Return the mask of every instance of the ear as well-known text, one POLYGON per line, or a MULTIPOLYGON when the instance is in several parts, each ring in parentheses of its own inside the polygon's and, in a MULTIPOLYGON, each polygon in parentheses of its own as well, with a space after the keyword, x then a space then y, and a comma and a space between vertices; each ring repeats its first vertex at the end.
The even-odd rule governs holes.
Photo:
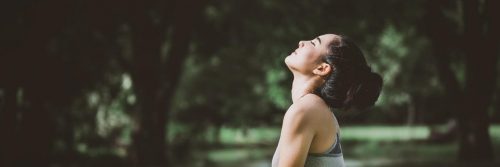
POLYGON ((313 72, 315 74, 323 77, 327 75, 331 72, 333 67, 328 64, 323 62, 314 69, 313 72))

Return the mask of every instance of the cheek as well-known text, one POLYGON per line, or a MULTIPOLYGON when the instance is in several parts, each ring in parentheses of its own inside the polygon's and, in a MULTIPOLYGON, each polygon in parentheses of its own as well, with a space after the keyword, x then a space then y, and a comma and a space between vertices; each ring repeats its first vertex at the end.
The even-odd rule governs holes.
POLYGON ((299 54, 293 55, 291 55, 285 58, 285 62, 289 68, 299 71, 308 71, 313 65, 314 67, 314 57, 312 54, 308 54, 300 53, 299 54))
POLYGON ((313 63, 316 62, 317 57, 316 53, 317 54, 314 50, 304 50, 303 52, 299 52, 297 55, 293 55, 296 56, 297 61, 301 62, 301 64, 308 65, 310 66, 315 64, 313 63))

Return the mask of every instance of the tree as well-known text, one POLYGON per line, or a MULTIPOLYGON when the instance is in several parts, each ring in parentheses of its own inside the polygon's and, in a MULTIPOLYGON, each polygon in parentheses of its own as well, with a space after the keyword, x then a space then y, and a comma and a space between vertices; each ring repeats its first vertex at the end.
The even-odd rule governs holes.
POLYGON ((165 149, 169 149, 165 145, 168 121, 167 122, 172 99, 175 92, 184 62, 189 52, 190 38, 194 27, 204 6, 205 1, 169 1, 165 2, 159 1, 142 2, 130 1, 128 22, 130 29, 132 56, 130 61, 123 58, 121 62, 125 70, 130 73, 134 85, 133 88, 137 96, 139 117, 139 126, 134 135, 134 148, 136 151, 137 162, 139 166, 163 166, 169 162, 165 161, 165 149), (170 45, 166 56, 162 55, 162 51, 167 41, 170 45), (167 34, 166 31, 171 31, 171 34, 167 34), (167 35, 171 38, 166 39, 167 35))
POLYGON ((493 160, 493 154, 492 145, 488 130, 489 124, 488 108, 491 103, 496 83, 496 70, 498 58, 499 32, 499 21, 494 17, 498 16, 498 10, 493 9, 493 6, 499 6, 498 2, 487 0, 483 4, 478 1, 470 0, 465 0, 458 4, 463 12, 463 16, 461 20, 463 24, 463 30, 460 35, 455 23, 445 16, 443 12, 452 3, 448 1, 445 0, 441 1, 429 1, 427 7, 427 13, 425 25, 427 23, 427 34, 433 43, 433 53, 436 59, 441 82, 445 84, 448 100, 453 103, 450 107, 451 112, 456 112, 456 117, 458 120, 460 146, 458 159, 465 161, 493 160), (462 89, 458 80, 450 67, 450 56, 458 56, 451 50, 460 48, 465 58, 465 83, 462 89), (483 11, 479 10, 482 7, 483 11))
POLYGON ((54 136, 54 126, 49 109, 49 103, 64 96, 58 96, 66 93, 58 82, 62 79, 58 77, 61 72, 57 70, 63 64, 53 57, 47 56, 50 54, 47 45, 55 34, 63 28, 66 22, 65 16, 58 13, 67 13, 69 8, 64 8, 69 4, 65 1, 53 0, 45 3, 39 3, 29 7, 19 4, 12 9, 6 10, 15 13, 23 13, 23 15, 6 15, 12 17, 13 20, 22 18, 22 22, 14 22, 11 28, 16 27, 19 29, 11 29, 4 33, 13 33, 13 35, 8 35, 14 44, 6 44, 2 46, 3 61, 2 78, 6 93, 6 107, 2 113, 1 119, 0 132, 7 134, 0 143, 2 159, 1 165, 11 166, 28 165, 49 166, 50 149, 54 136), (19 105, 18 94, 22 90, 23 94, 23 103, 29 103, 29 106, 23 106, 19 105), (53 12, 44 12, 49 9, 53 9, 53 12), (22 119, 17 119, 18 115, 22 115, 22 119), (37 136, 37 140, 33 140, 32 136, 37 136))

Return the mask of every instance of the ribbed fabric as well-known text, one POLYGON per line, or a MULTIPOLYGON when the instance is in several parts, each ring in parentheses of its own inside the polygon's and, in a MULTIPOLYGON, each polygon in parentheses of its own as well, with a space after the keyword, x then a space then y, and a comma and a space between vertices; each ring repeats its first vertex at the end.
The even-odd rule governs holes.
POLYGON ((324 153, 319 154, 315 153, 309 153, 304 166, 307 167, 345 167, 345 165, 344 161, 341 147, 339 134, 337 132, 337 139, 335 143, 329 150, 324 153))

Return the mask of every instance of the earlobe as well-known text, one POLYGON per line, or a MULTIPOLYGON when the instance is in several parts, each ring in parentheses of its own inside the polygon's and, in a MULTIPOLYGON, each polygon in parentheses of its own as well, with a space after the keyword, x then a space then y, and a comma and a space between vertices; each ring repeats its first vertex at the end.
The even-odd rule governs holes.
POLYGON ((332 68, 329 64, 325 63, 323 63, 320 65, 315 69, 314 69, 313 73, 317 75, 324 76, 328 75, 332 69, 332 68))

